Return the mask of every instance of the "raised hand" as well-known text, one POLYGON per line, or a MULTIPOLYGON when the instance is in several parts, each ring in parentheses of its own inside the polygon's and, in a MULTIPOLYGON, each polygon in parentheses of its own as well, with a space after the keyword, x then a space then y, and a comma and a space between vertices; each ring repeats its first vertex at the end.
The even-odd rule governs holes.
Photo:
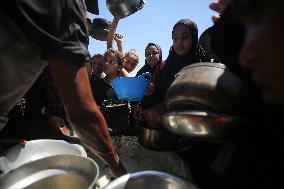
POLYGON ((218 1, 213 1, 213 2, 209 4, 209 8, 212 10, 217 12, 218 14, 212 16, 212 20, 214 23, 220 18, 220 14, 225 10, 227 6, 230 2, 232 0, 216 0, 218 1))

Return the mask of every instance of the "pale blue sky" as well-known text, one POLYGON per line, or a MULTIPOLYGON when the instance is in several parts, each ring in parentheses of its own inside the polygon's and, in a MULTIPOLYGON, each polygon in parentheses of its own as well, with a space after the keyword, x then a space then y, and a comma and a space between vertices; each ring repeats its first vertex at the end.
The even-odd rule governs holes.
MULTIPOLYGON (((209 3, 213 1, 211 0, 147 0, 145 6, 140 10, 134 14, 120 20, 116 32, 124 35, 123 46, 123 51, 126 52, 129 48, 134 48, 138 51, 140 58, 140 62, 131 75, 134 76, 139 69, 143 66, 145 62, 144 51, 146 46, 150 41, 158 44, 162 47, 163 53, 163 59, 166 59, 168 54, 169 49, 172 44, 171 33, 173 25, 180 19, 185 18, 191 19, 197 23, 199 30, 199 36, 204 30, 212 25, 211 16, 215 13, 208 8, 209 3)), ((90 37, 89 51, 91 55, 98 53, 104 53, 106 49, 106 42, 95 40, 90 37)), ((104 18, 112 21, 113 17, 107 8, 105 0, 99 0, 99 7, 100 15, 91 15, 95 18, 104 18)), ((117 47, 115 43, 113 47, 117 47)))

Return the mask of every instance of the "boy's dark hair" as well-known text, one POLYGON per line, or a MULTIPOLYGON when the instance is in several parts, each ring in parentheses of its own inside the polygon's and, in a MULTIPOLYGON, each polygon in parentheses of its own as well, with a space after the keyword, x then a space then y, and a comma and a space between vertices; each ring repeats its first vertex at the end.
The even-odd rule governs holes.
POLYGON ((96 54, 92 56, 90 60, 91 67, 92 65, 93 67, 93 59, 98 58, 103 58, 103 55, 101 54, 96 54))
POLYGON ((115 55, 117 57, 118 61, 118 65, 121 66, 123 65, 122 59, 122 55, 119 51, 109 48, 111 49, 109 49, 105 52, 103 57, 105 61, 108 55, 115 55))

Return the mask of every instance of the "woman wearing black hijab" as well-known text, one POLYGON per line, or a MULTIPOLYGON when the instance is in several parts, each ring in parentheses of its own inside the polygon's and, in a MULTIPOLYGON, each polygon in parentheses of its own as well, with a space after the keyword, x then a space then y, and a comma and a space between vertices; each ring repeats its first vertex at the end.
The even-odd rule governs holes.
POLYGON ((165 97, 166 92, 171 84, 174 80, 177 73, 183 68, 188 65, 195 63, 200 62, 199 48, 198 41, 198 29, 196 23, 189 19, 180 19, 174 26, 172 32, 172 36, 173 44, 170 50, 164 66, 160 74, 160 81, 159 85, 155 89, 155 95, 157 95, 159 100, 157 103, 159 103, 163 101, 165 97))

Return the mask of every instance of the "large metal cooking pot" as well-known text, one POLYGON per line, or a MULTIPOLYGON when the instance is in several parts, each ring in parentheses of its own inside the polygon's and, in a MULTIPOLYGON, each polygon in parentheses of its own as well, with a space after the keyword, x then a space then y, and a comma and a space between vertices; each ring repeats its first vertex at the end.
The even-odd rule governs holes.
POLYGON ((168 130, 160 129, 154 129, 143 127, 140 126, 138 130, 138 140, 141 145, 146 148, 151 150, 160 151, 173 150, 174 146, 175 148, 178 141, 178 136, 174 135, 174 134, 167 131, 168 130))
POLYGON ((176 78, 169 88, 166 95, 167 106, 169 111, 198 110, 211 110, 215 112, 219 112, 241 116, 246 115, 254 100, 253 96, 249 87, 247 87, 238 75, 234 73, 223 64, 217 63, 197 63, 188 66, 179 71, 176 78))
POLYGON ((183 151, 191 147, 191 146, 195 144, 190 140, 189 140, 185 137, 177 135, 165 129, 161 125, 159 129, 148 128, 145 126, 141 126, 141 124, 138 128, 138 142, 144 147, 150 150, 159 151, 169 151, 167 150, 176 151, 183 151))
POLYGON ((246 124, 247 124, 246 120, 236 117, 224 114, 213 113, 202 111, 189 111, 185 112, 172 112, 164 114, 162 121, 165 128, 166 128, 173 133, 191 138, 191 139, 204 140, 204 139, 213 141, 232 140, 237 136, 238 131, 246 124))
POLYGON ((127 174, 118 178, 113 181, 108 185, 107 185, 105 189, 134 189, 132 188, 139 189, 171 189, 175 188, 176 189, 197 189, 197 187, 191 182, 187 180, 169 173, 162 172, 156 171, 143 171, 134 173, 130 174, 127 174))
POLYGON ((97 40, 103 41, 107 41, 107 39, 109 31, 111 25, 111 21, 108 20, 103 18, 97 18, 93 19, 92 31, 91 36, 92 37, 97 40))
POLYGON ((55 155, 36 160, 23 165, 4 174, 0 175, 0 188, 11 189, 17 188, 42 189, 60 189, 64 188, 73 189, 81 189, 92 188, 95 186, 98 176, 98 167, 95 161, 89 158, 76 155, 55 155))
POLYGON ((143 7, 146 2, 146 0, 106 0, 106 4, 109 10, 115 18, 119 18, 120 19, 124 18, 130 15, 143 8, 143 7))
POLYGON ((71 154, 78 155, 86 157, 88 155, 87 154, 83 147, 77 144, 71 144, 61 140, 60 140, 38 139, 40 140, 33 140, 29 141, 24 144, 18 144, 11 147, 2 154, 0 156, 0 170, 3 172, 7 172, 29 162, 46 157, 55 155, 60 154, 71 154))

